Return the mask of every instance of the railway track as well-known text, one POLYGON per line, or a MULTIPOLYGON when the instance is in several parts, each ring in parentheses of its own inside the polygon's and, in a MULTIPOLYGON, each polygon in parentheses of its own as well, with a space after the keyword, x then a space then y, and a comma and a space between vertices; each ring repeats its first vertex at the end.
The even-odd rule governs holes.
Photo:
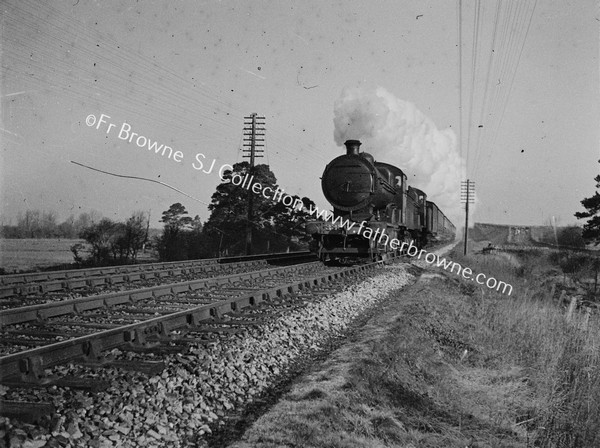
MULTIPOLYGON (((299 265, 266 269, 91 296, 0 311, 0 384, 16 390, 55 386, 75 389, 102 390, 109 386, 94 374, 92 378, 86 378, 79 374, 61 375, 61 366, 73 362, 82 369, 90 367, 103 369, 116 368, 144 373, 151 376, 161 372, 166 366, 161 359, 165 353, 183 353, 191 345, 211 341, 210 335, 235 333, 240 330, 269 320, 286 310, 344 288, 347 281, 363 278, 382 264, 378 263, 347 268, 324 268, 318 261, 299 265), (150 360, 139 360, 147 354, 151 354, 150 360), (115 349, 124 355, 114 358, 115 349)), ((53 412, 52 403, 15 402, 6 400, 0 403, 0 413, 32 421, 53 412)))
POLYGON ((4 309, 63 299, 75 296, 82 296, 126 289, 139 288, 139 285, 150 286, 230 273, 253 270, 271 264, 289 264, 315 258, 308 252, 274 254, 199 260, 121 266, 89 269, 54 271, 39 273, 21 274, 0 276, 0 309, 4 309))

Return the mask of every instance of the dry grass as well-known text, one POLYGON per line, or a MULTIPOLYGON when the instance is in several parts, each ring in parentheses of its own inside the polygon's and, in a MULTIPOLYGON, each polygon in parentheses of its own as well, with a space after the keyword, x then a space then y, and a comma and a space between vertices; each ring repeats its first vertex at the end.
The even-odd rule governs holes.
POLYGON ((371 320, 362 333, 334 353, 327 362, 299 381, 273 409, 258 420, 235 447, 461 447, 600 447, 600 334, 597 320, 592 319, 584 331, 580 315, 567 322, 565 310, 545 298, 547 287, 540 272, 553 268, 544 260, 510 260, 492 257, 476 260, 450 256, 455 260, 513 284, 515 291, 511 297, 474 288, 472 282, 458 280, 457 275, 433 271, 389 302, 385 313, 371 320))
POLYGON ((71 245, 84 242, 84 240, 70 239, 0 239, 0 267, 8 273, 31 270, 55 265, 73 263, 73 254, 70 249, 71 245))
POLYGON ((495 276, 513 284, 516 294, 510 297, 495 295, 483 290, 473 294, 473 313, 480 318, 486 330, 478 335, 485 346, 497 347, 500 362, 519 364, 526 369, 528 381, 532 388, 535 405, 528 412, 525 425, 536 432, 538 446, 559 447, 589 447, 600 446, 600 353, 600 326, 597 316, 592 316, 587 323, 583 313, 576 313, 569 321, 565 309, 550 298, 546 279, 549 272, 556 269, 543 254, 521 256, 521 266, 516 268, 491 257, 484 262, 471 258, 463 261, 477 264, 481 270, 491 272, 495 276))
POLYGON ((511 367, 489 368, 473 364, 468 356, 461 361, 464 351, 480 353, 469 339, 477 323, 468 312, 470 304, 458 287, 446 278, 430 277, 405 290, 399 299, 391 300, 385 313, 372 320, 358 337, 335 352, 325 364, 297 384, 270 412, 259 419, 235 447, 466 447, 525 447, 527 433, 516 424, 518 416, 530 400, 530 389, 523 381, 523 371, 511 367))

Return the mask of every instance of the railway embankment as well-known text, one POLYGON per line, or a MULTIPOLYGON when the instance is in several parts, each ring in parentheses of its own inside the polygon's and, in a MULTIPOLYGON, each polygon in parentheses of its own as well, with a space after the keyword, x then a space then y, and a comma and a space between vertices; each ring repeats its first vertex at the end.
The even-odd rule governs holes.
POLYGON ((90 385, 101 383, 108 386, 98 390, 82 389, 59 384, 48 387, 0 387, 0 396, 4 405, 20 402, 44 404, 52 410, 31 424, 17 418, 0 418, 0 446, 31 447, 53 446, 96 447, 129 446, 170 447, 203 446, 208 435, 224 427, 250 404, 261 401, 269 389, 290 375, 299 364, 306 364, 326 350, 332 339, 339 339, 356 319, 395 290, 412 281, 414 277, 401 264, 390 267, 379 266, 374 272, 357 273, 355 278, 330 274, 330 281, 302 281, 302 288, 281 287, 281 294, 274 294, 256 307, 218 315, 216 319, 184 328, 186 334, 171 334, 168 342, 155 347, 124 347, 105 354, 103 363, 92 362, 60 364, 46 370, 49 377, 58 376, 81 379, 90 385), (142 372, 140 366, 161 364, 159 371, 142 372))
MULTIPOLYGON (((445 446, 450 447, 599 446, 597 428, 600 424, 600 327, 590 294, 585 299, 563 282, 548 253, 515 253, 515 259, 487 253, 461 257, 459 248, 443 256, 512 284, 512 295, 498 293, 463 277, 409 257, 402 263, 360 274, 353 281, 310 282, 311 288, 283 288, 259 306, 220 315, 210 321, 171 330, 169 337, 153 347, 126 347, 106 353, 106 363, 80 362, 56 365, 47 375, 83 378, 90 384, 103 383, 108 386, 100 391, 61 386, 0 388, 0 402, 46 403, 54 410, 34 424, 13 418, 0 419, 0 447, 85 446, 215 447, 328 446, 445 446), (160 370, 145 372, 141 367, 160 364, 160 370)), ((227 286, 232 292, 252 285, 227 286)))
POLYGON ((598 316, 586 313, 581 305, 569 300, 547 280, 554 268, 543 256, 539 259, 530 254, 517 264, 499 257, 461 257, 455 250, 450 257, 467 265, 472 265, 515 285, 515 294, 508 296, 475 286, 472 282, 423 264, 424 269, 417 283, 392 294, 375 316, 327 359, 299 378, 270 411, 257 419, 239 440, 230 444, 231 448, 286 446, 419 447, 453 447, 600 446, 600 355, 597 349, 600 339, 598 316))

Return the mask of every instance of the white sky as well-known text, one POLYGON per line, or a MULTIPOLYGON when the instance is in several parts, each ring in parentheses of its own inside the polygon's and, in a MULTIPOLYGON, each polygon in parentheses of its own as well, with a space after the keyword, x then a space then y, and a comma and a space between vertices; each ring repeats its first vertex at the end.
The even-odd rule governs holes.
MULTIPOLYGON (((27 209, 57 210, 61 220, 92 208, 111 218, 124 219, 135 210, 152 210, 153 226, 173 202, 183 202, 191 215, 210 216, 206 206, 158 184, 109 176, 69 163, 75 161, 118 174, 143 177, 165 182, 207 203, 219 180, 216 173, 204 174, 191 166, 198 152, 216 167, 239 161, 244 116, 254 112, 266 117, 266 159, 282 187, 288 192, 311 198, 326 207, 319 180, 326 163, 343 151, 333 142, 333 105, 345 86, 372 88, 381 86, 399 98, 413 103, 441 129, 459 129, 458 92, 457 1, 392 0, 386 1, 160 1, 152 2, 71 0, 52 2, 8 0, 2 3, 2 30, 1 217, 5 224, 27 209), (126 121, 134 132, 184 153, 180 164, 118 139, 118 130, 126 121), (109 115, 113 132, 86 126, 87 115, 109 115)), ((498 91, 497 105, 510 90, 506 108, 498 107, 487 123, 503 122, 496 135, 493 126, 479 127, 497 2, 482 1, 476 79, 471 82, 475 0, 463 0, 463 113, 465 126, 460 153, 466 157, 466 141, 469 134, 468 176, 476 182, 479 202, 476 221, 536 225, 556 216, 561 224, 576 222, 573 213, 582 210, 579 200, 594 193, 594 178, 599 172, 599 121, 598 28, 600 17, 595 0, 538 0, 520 59, 519 54, 527 26, 526 13, 535 1, 504 1, 500 23, 507 23, 512 10, 514 28, 499 31, 495 57, 510 63, 489 79, 507 88, 514 73, 512 88, 489 90, 488 105, 498 91), (470 97, 474 85, 471 133, 467 133, 470 97)))

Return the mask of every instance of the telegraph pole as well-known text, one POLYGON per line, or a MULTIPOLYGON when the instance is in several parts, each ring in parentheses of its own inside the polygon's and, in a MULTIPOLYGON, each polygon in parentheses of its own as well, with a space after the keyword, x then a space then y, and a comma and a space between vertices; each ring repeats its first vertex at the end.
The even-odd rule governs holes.
POLYGON ((469 204, 474 202, 475 183, 468 179, 461 182, 461 202, 465 204, 465 211, 466 209, 465 218, 464 243, 464 250, 463 252, 465 256, 467 253, 468 226, 469 204))
MULTIPOLYGON (((263 157, 264 145, 265 117, 259 117, 256 113, 252 113, 249 117, 244 117, 244 131, 243 146, 247 149, 243 149, 244 154, 243 157, 250 159, 250 167, 249 176, 251 177, 254 171, 255 161, 256 158, 263 157)), ((249 255, 252 253, 252 228, 253 206, 253 194, 248 188, 248 205, 246 231, 246 254, 249 255)))

